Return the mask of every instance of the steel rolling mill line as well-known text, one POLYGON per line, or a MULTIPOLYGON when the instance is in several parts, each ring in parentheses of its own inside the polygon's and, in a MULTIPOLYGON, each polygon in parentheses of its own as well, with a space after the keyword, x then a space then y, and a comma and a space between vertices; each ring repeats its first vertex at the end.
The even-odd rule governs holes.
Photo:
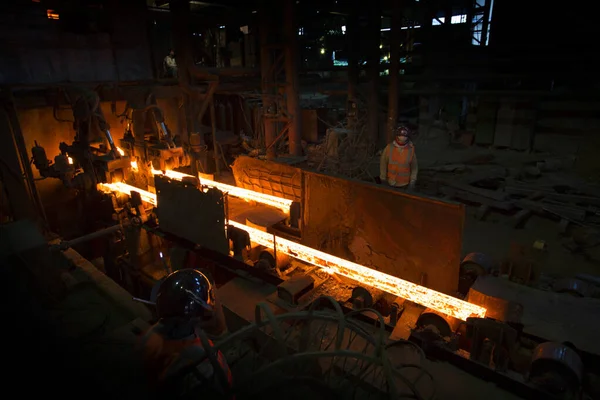
MULTIPOLYGON (((252 242, 256 243, 321 268, 331 274, 336 274, 353 280, 427 307, 460 320, 465 320, 469 317, 485 317, 486 309, 482 307, 413 283, 317 250, 231 220, 227 223, 248 233, 252 242)), ((233 196, 249 201, 254 201, 275 207, 288 213, 292 201, 213 181, 201 179, 202 185, 216 188, 233 196)), ((142 200, 155 206, 157 205, 157 196, 152 193, 121 182, 107 184, 99 184, 101 189, 117 192, 129 195, 133 191, 139 192, 142 200)), ((152 170, 153 175, 159 174, 174 179, 180 180, 191 175, 173 171, 163 171, 152 170)))

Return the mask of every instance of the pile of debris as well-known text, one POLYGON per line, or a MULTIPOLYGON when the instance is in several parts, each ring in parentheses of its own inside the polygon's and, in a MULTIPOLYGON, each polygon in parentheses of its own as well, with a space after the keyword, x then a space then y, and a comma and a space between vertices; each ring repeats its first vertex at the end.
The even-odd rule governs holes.
POLYGON ((479 207, 475 217, 483 221, 492 210, 510 216, 511 225, 515 228, 523 227, 530 216, 534 214, 551 218, 557 221, 562 233, 572 224, 589 227, 600 227, 600 188, 564 181, 559 183, 542 178, 545 173, 558 170, 564 161, 553 159, 543 160, 527 164, 519 168, 509 168, 493 163, 493 155, 469 160, 460 164, 448 164, 424 169, 422 175, 424 179, 427 193, 449 199, 456 200, 479 207))

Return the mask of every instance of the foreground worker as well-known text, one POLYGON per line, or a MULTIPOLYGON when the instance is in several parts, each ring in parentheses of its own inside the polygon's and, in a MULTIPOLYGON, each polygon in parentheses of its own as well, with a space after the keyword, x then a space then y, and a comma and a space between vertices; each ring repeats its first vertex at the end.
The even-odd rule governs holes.
POLYGON ((196 269, 182 269, 168 275, 160 286, 156 300, 157 315, 160 319, 143 337, 140 346, 149 380, 159 397, 186 393, 201 386, 203 393, 215 395, 208 398, 223 398, 231 386, 232 378, 227 362, 221 352, 212 350, 213 344, 200 327, 214 318, 216 300, 213 286, 207 277, 196 269), (208 355, 205 357, 205 348, 208 355))
POLYGON ((403 125, 399 125, 395 131, 395 137, 394 141, 386 146, 381 155, 380 162, 380 180, 393 187, 413 190, 415 188, 418 171, 418 166, 414 146, 410 138, 410 132, 409 128, 403 125))
POLYGON ((174 50, 171 49, 168 55, 164 58, 163 65, 163 71, 166 79, 167 78, 176 78, 178 77, 177 70, 177 63, 176 63, 174 50))

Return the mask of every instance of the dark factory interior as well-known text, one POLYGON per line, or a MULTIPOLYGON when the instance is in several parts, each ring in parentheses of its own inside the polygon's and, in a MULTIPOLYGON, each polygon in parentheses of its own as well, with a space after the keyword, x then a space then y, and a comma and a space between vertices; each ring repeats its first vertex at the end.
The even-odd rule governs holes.
POLYGON ((0 108, 0 270, 2 277, 3 390, 20 397, 167 399, 535 399, 600 400, 600 48, 600 26, 587 5, 511 0, 5 0, 1 9, 0 108))

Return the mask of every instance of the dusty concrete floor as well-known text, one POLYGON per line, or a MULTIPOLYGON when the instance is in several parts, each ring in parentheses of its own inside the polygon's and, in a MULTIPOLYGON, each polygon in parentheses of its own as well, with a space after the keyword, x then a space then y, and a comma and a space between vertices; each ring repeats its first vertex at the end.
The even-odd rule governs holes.
MULTIPOLYGON (((537 272, 554 276, 571 277, 578 273, 600 274, 600 247, 588 249, 588 257, 573 253, 563 246, 568 240, 568 235, 561 235, 557 221, 544 217, 534 215, 529 218, 522 228, 515 229, 509 225, 510 216, 493 211, 482 221, 475 219, 476 207, 467 205, 463 236, 463 256, 472 252, 481 252, 489 255, 497 262, 503 261, 509 254, 512 245, 519 245, 530 249, 537 240, 546 241, 547 251, 538 258, 536 268, 537 272)), ((473 146, 461 148, 449 146, 448 138, 438 135, 431 135, 427 137, 419 137, 415 142, 420 171, 430 167, 448 164, 457 164, 476 157, 490 157, 489 165, 497 165, 510 169, 519 168, 540 158, 541 154, 532 154, 510 150, 473 146)), ((545 173, 530 182, 535 185, 554 184, 587 185, 585 178, 579 175, 572 169, 569 168, 545 173)), ((379 160, 374 158, 370 165, 369 170, 374 176, 378 175, 379 160)), ((443 173, 443 177, 451 178, 453 174, 443 173)), ((547 158, 557 158, 549 154, 547 158)))

